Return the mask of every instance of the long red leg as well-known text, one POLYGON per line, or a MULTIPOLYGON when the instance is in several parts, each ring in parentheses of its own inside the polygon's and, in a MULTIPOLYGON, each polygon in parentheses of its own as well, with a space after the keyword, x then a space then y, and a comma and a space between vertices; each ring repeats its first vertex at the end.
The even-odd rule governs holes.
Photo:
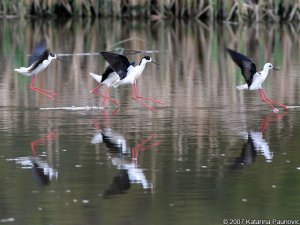
POLYGON ((103 84, 99 84, 99 85, 95 87, 95 88, 90 91, 90 92, 94 94, 98 94, 97 90, 103 86, 103 84))
POLYGON ((143 97, 139 95, 138 90, 135 83, 133 84, 135 87, 135 95, 138 99, 139 98, 152 101, 153 102, 163 105, 160 101, 152 98, 147 97, 143 97))
POLYGON ((265 98, 265 94, 264 96, 262 89, 258 89, 261 99, 261 100, 267 104, 272 107, 273 110, 276 110, 276 108, 269 102, 267 98, 265 98))
POLYGON ((57 95, 55 92, 43 89, 42 89, 35 87, 34 88, 35 79, 35 75, 33 75, 32 80, 30 86, 30 88, 31 90, 39 93, 46 96, 47 97, 52 100, 55 100, 55 98, 53 97, 57 95), (44 92, 47 92, 51 94, 47 94, 44 92), (54 96, 52 96, 53 94, 54 96))
MULTIPOLYGON (((96 91, 104 85, 102 84, 99 85, 95 87, 95 88, 91 90, 92 93, 98 96, 104 97, 103 98, 103 103, 105 98, 106 99, 109 99, 113 104, 119 107, 120 106, 116 100, 112 98, 108 97, 108 95, 102 94, 96 91)), ((106 100, 105 99, 105 102, 106 104, 106 100)))
POLYGON ((108 99, 106 98, 108 95, 109 94, 109 89, 108 89, 104 92, 104 95, 103 95, 103 103, 102 103, 103 109, 105 109, 106 101, 108 99), (106 97, 105 97, 106 96, 106 97))
POLYGON ((265 99, 272 103, 277 105, 285 109, 286 110, 288 110, 288 108, 284 105, 277 102, 266 97, 266 96, 263 89, 261 89, 261 91, 265 99))
POLYGON ((132 84, 132 99, 138 102, 139 102, 145 106, 149 109, 155 112, 156 110, 150 106, 143 102, 135 96, 135 92, 136 94, 135 90, 135 86, 136 85, 132 84))

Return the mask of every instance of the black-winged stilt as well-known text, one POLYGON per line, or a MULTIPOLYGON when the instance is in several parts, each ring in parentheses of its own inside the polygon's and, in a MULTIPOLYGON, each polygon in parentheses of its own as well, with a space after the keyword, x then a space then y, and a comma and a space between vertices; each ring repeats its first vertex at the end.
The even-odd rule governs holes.
MULTIPOLYGON (((98 78, 98 82, 100 81, 100 85, 91 91, 95 91, 103 85, 116 87, 127 84, 132 84, 132 99, 139 102, 145 106, 150 110, 155 111, 152 107, 145 103, 141 101, 143 99, 152 101, 159 104, 163 104, 160 101, 150 98, 143 97, 139 95, 136 85, 137 80, 140 76, 145 68, 146 64, 149 62, 151 62, 158 65, 158 63, 154 62, 151 57, 147 56, 143 57, 138 65, 134 67, 134 63, 130 63, 126 57, 122 55, 110 52, 100 52, 104 58, 109 64, 109 66, 104 74, 106 75, 106 80, 104 76, 98 78), (105 83, 107 79, 108 81, 105 83)), ((116 104, 115 100, 108 98, 106 94, 100 96, 104 96, 104 100, 103 107, 105 107, 105 103, 106 99, 110 99, 115 104, 116 104)), ((95 76, 92 77, 96 79, 95 76)))
POLYGON ((238 86, 237 89, 240 90, 246 89, 251 90, 258 90, 262 101, 271 106, 274 112, 278 112, 278 109, 273 106, 273 104, 277 105, 285 109, 286 110, 288 110, 286 106, 270 99, 266 97, 266 96, 262 87, 262 83, 264 82, 268 75, 270 69, 271 70, 272 69, 279 70, 279 69, 272 67, 274 66, 270 63, 266 63, 264 66, 262 71, 258 72, 256 69, 256 65, 249 58, 244 55, 228 48, 226 49, 230 55, 232 59, 241 69, 241 71, 245 79, 246 83, 246 84, 238 86))
MULTIPOLYGON (((110 65, 108 65, 102 75, 99 75, 92 73, 89 74, 100 84, 93 89, 90 91, 94 94, 103 97, 103 106, 104 108, 105 104, 106 99, 109 99, 114 105, 119 106, 118 102, 114 99, 110 98, 109 95, 110 87, 115 83, 120 80, 120 78, 118 74, 114 71, 110 65), (103 86, 105 86, 107 87, 103 94, 99 93, 97 90, 103 86)), ((134 66, 134 62, 130 64, 134 66)))
POLYGON ((55 96, 57 95, 55 92, 35 87, 34 86, 36 75, 42 71, 50 64, 53 59, 56 59, 63 60, 59 58, 58 59, 57 55, 51 52, 47 49, 46 44, 44 40, 41 40, 35 47, 32 53, 29 58, 29 62, 28 67, 21 67, 17 69, 15 69, 15 71, 26 76, 32 76, 32 80, 30 85, 30 89, 39 93, 53 100, 55 100, 55 96))

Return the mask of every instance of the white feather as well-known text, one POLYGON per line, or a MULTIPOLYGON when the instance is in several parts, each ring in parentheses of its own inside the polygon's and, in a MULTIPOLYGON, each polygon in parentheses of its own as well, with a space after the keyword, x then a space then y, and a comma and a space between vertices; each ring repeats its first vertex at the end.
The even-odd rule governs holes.
POLYGON ((15 71, 22 74, 27 76, 31 76, 32 74, 27 71, 31 68, 30 67, 26 68, 27 67, 21 67, 16 69, 15 70, 15 71))
POLYGON ((26 76, 29 76, 36 75, 42 71, 51 63, 52 59, 53 59, 57 56, 53 57, 50 55, 49 54, 48 59, 45 60, 41 63, 33 70, 31 70, 34 65, 35 67, 35 64, 34 63, 28 67, 21 67, 17 69, 15 69, 15 71, 22 74, 26 76))
POLYGON ((242 85, 235 87, 239 90, 241 90, 248 89, 248 85, 246 84, 242 85))
POLYGON ((90 76, 91 76, 99 83, 101 83, 102 76, 97 74, 91 73, 90 71, 90 76))

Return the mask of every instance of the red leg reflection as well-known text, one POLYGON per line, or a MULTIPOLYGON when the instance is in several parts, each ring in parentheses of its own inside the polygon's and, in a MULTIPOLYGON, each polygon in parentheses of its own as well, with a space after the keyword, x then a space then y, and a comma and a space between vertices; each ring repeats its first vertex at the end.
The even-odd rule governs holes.
POLYGON ((284 118, 288 113, 286 110, 284 113, 280 114, 276 114, 272 113, 270 114, 265 118, 261 121, 260 129, 260 133, 261 131, 262 133, 266 130, 269 125, 269 123, 274 122, 275 122, 284 118))
POLYGON ((160 145, 161 142, 160 141, 156 141, 151 144, 148 143, 150 142, 155 138, 155 134, 154 136, 153 134, 148 137, 142 140, 140 143, 133 147, 131 152, 132 154, 132 159, 134 160, 138 160, 138 155, 140 151, 143 151, 148 150, 160 145), (146 144, 150 144, 146 146, 145 146, 146 144))
POLYGON ((55 131, 53 131, 43 136, 42 137, 32 141, 31 144, 31 149, 34 157, 36 157, 35 145, 43 144, 47 141, 52 141, 56 139, 57 135, 55 131))

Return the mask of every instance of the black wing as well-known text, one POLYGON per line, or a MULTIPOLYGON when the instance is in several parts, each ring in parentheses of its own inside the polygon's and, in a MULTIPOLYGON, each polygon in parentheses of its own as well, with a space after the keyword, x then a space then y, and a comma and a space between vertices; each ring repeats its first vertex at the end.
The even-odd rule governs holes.
POLYGON ((230 55, 232 59, 241 69, 243 75, 247 84, 248 84, 248 88, 252 83, 254 74, 257 72, 256 67, 256 66, 249 58, 244 55, 228 48, 226 49, 230 55))
POLYGON ((36 45, 31 54, 29 58, 29 65, 27 66, 31 66, 34 63, 39 60, 44 60, 48 58, 49 52, 47 48, 45 40, 42 40, 36 45))
POLYGON ((127 74, 127 70, 130 65, 131 65, 128 60, 125 56, 114 53, 108 52, 100 52, 101 54, 104 58, 110 65, 113 70, 120 76, 120 79, 124 79, 125 78, 127 74))
POLYGON ((44 55, 41 55, 39 59, 33 63, 32 67, 27 71, 30 72, 37 68, 38 66, 38 65, 42 63, 44 60, 48 58, 49 52, 50 51, 47 51, 42 54, 44 55))
POLYGON ((114 71, 110 65, 108 65, 105 70, 103 74, 102 75, 101 83, 108 78, 109 75, 114 72, 114 71))

